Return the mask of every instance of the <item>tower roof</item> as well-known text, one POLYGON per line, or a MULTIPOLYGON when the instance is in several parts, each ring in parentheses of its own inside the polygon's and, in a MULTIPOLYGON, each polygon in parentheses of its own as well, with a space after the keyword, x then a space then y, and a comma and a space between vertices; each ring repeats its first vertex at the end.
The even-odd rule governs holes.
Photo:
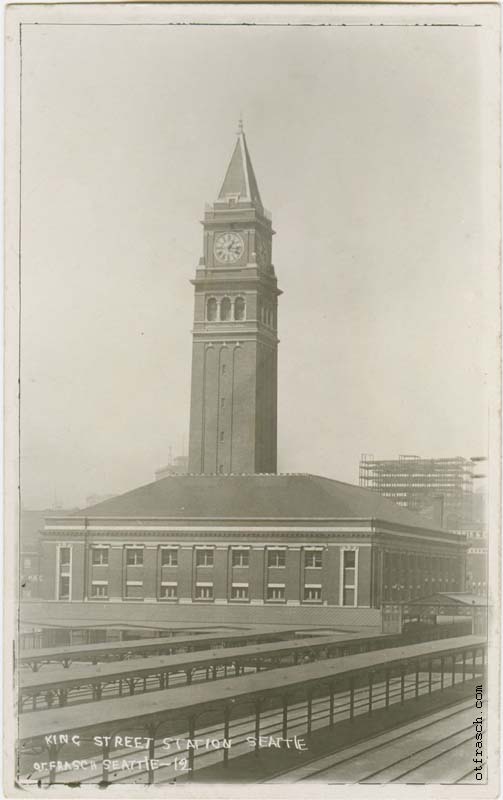
POLYGON ((237 137, 237 141, 218 197, 218 201, 225 201, 233 197, 237 202, 242 201, 251 203, 259 209, 263 208, 257 183, 247 145, 242 121, 240 119, 237 137))

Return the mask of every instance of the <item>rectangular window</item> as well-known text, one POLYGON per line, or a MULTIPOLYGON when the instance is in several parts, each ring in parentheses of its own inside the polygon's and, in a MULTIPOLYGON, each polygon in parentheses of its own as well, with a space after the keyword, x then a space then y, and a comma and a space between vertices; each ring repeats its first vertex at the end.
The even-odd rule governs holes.
POLYGON ((354 588, 344 587, 343 598, 343 605, 348 606, 354 606, 355 600, 355 592, 354 588))
POLYGON ((268 549, 268 567, 285 567, 286 561, 286 549, 268 549))
POLYGON ((306 584, 304 588, 304 602, 320 603, 322 600, 322 595, 321 593, 322 589, 321 585, 310 585, 306 584))
POLYGON ((176 600, 178 596, 177 591, 177 584, 173 582, 162 582, 160 590, 160 599, 165 600, 176 600))
POLYGON ((126 548, 126 562, 127 566, 143 566, 143 548, 132 548, 126 548))
POLYGON ((60 600, 70 600, 70 579, 69 575, 61 575, 59 579, 59 589, 58 596, 60 600))
POLYGON ((91 597, 93 598, 108 599, 108 582, 97 582, 93 581, 91 588, 91 597))
POLYGON ((344 551, 344 584, 349 584, 354 586, 355 570, 355 551, 344 551))
POLYGON ((224 442, 224 431, 221 431, 220 434, 220 441, 221 443, 224 442))
POLYGON ((248 591, 249 589, 248 584, 240 583, 233 583, 231 587, 231 599, 239 601, 247 601, 249 597, 248 591))
POLYGON ((126 599, 143 599, 143 581, 126 581, 126 599))
POLYGON ((161 548, 161 566, 178 566, 178 548, 161 548))
POLYGON ((232 567, 249 567, 249 549, 232 549, 232 567))
POLYGON ((109 561, 109 549, 104 547, 102 548, 93 547, 91 550, 92 554, 92 566, 101 565, 108 565, 109 561))
POLYGON ((71 548, 68 546, 62 546, 58 548, 57 555, 57 599, 62 600, 70 600, 71 590, 71 548))
POLYGON ((343 555, 342 570, 343 568, 342 579, 342 602, 344 606, 354 606, 356 601, 356 550, 344 550, 343 555))
POLYGON ((322 568, 322 550, 305 550, 305 568, 322 568))
POLYGON ((267 587, 267 601, 273 601, 280 602, 285 600, 285 584, 269 584, 267 587))
POLYGON ((197 600, 213 600, 213 584, 207 583, 196 583, 196 589, 195 596, 197 600))
POLYGON ((209 548, 200 548, 196 550, 196 566, 201 567, 213 566, 214 562, 214 553, 213 549, 209 548))

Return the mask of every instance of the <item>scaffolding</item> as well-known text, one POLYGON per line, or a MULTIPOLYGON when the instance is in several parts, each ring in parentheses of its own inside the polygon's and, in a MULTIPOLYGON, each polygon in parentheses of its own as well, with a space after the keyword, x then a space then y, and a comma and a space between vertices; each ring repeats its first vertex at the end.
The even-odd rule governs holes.
POLYGON ((458 529, 472 521, 472 512, 474 465, 478 458, 471 459, 462 457, 426 459, 415 455, 400 455, 398 459, 384 460, 376 460, 372 454, 362 454, 359 467, 359 485, 380 494, 409 509, 426 515, 433 509, 438 498, 442 498, 443 510, 443 524, 445 528, 458 529))

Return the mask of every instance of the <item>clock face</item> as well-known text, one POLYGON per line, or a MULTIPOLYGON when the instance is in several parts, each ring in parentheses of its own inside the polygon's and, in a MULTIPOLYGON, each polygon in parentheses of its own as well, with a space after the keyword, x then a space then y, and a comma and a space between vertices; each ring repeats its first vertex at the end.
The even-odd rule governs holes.
POLYGON ((232 232, 226 232, 216 236, 214 244, 214 254, 217 260, 222 263, 234 263, 241 257, 244 251, 244 242, 242 238, 239 234, 232 232))
POLYGON ((264 266, 268 265, 269 257, 269 250, 268 246, 264 240, 260 236, 257 240, 256 248, 257 250, 257 257, 260 264, 264 266))

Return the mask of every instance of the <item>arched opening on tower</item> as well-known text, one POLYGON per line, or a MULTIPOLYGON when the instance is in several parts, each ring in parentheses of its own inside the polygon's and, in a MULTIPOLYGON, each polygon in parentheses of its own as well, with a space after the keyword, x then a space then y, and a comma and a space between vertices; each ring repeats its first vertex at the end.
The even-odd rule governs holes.
POLYGON ((244 298, 238 296, 235 301, 234 310, 234 317, 236 321, 241 321, 245 319, 245 314, 246 306, 244 298))
POLYGON ((206 316, 208 321, 215 321, 217 318, 217 300, 214 298, 209 298, 207 302, 207 312, 206 316))
POLYGON ((220 307, 220 317, 221 321, 229 321, 231 318, 231 303, 230 298, 224 297, 221 302, 220 307))

